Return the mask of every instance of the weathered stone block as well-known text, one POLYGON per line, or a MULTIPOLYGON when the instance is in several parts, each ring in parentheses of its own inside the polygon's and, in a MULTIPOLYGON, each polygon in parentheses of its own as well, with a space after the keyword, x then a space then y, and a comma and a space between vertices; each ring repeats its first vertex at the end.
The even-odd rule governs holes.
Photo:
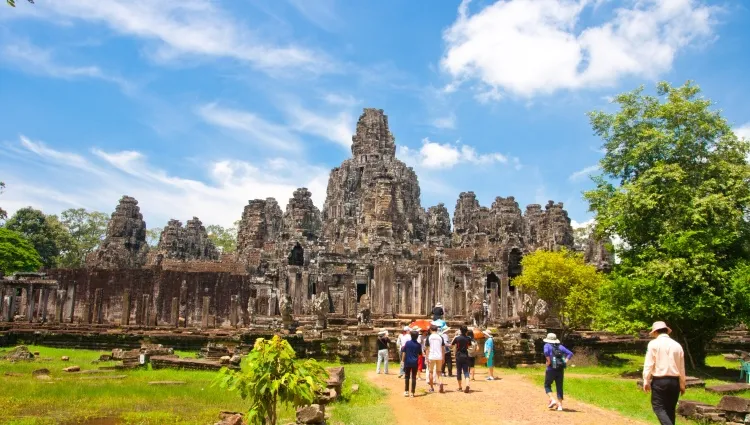
POLYGON ((750 413, 750 399, 740 397, 732 396, 724 396, 717 407, 722 410, 729 412, 746 413, 750 413))
POLYGON ((317 404, 312 404, 314 405, 305 406, 297 409, 296 415, 298 424, 321 424, 325 422, 325 406, 317 404))

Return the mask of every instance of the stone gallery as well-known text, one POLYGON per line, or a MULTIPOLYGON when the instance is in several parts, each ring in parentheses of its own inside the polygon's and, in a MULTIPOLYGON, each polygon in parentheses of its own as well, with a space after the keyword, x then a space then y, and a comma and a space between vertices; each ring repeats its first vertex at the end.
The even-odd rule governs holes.
MULTIPOLYGON (((149 249, 146 239, 146 226, 135 198, 123 196, 111 217, 105 240, 88 259, 86 269, 48 271, 46 278, 17 276, 0 280, 3 300, 0 317, 7 322, 20 315, 24 320, 93 324, 204 327, 246 327, 281 320, 286 327, 294 318, 311 317, 323 328, 327 319, 339 318, 343 323, 428 314, 438 301, 443 304, 447 320, 477 318, 495 324, 527 321, 538 301, 513 286, 513 279, 521 273, 522 256, 538 249, 574 249, 573 228, 562 203, 531 204, 523 211, 513 197, 497 197, 491 206, 480 206, 473 192, 462 192, 455 204, 452 227, 447 208, 442 203, 425 209, 420 203, 420 185, 415 171, 396 158, 396 144, 382 109, 365 109, 358 121, 352 141, 352 157, 331 171, 322 213, 313 203, 308 189, 297 189, 283 211, 274 198, 250 200, 241 213, 235 254, 221 254, 211 242, 200 220, 194 217, 185 224, 170 219, 156 248, 149 249)), ((586 260, 604 271, 613 263, 602 242, 592 241, 584 248, 586 260)))

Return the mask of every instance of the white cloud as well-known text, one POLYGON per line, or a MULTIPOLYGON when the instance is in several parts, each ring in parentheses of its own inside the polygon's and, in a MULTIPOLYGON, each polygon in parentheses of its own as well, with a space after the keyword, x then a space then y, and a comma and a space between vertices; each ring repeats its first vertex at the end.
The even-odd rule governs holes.
POLYGON ((348 107, 352 107, 357 105, 361 102, 354 97, 354 96, 346 94, 327 93, 323 96, 323 100, 332 105, 339 106, 348 107))
POLYGON ((40 48, 28 42, 19 42, 14 44, 4 45, 1 51, 0 60, 16 67, 26 72, 50 77, 70 80, 81 78, 87 78, 96 79, 116 84, 124 91, 130 90, 134 87, 130 82, 121 77, 104 71, 97 66, 90 65, 86 66, 71 66, 61 64, 54 59, 52 51, 40 48))
POLYGON ((594 224, 596 221, 592 218, 591 219, 581 222, 579 222, 575 220, 571 220, 571 226, 573 229, 584 228, 588 228, 594 224))
POLYGON ((333 32, 340 27, 342 22, 336 11, 336 0, 316 0, 314 3, 306 0, 289 0, 290 3, 298 12, 315 25, 327 31, 333 32))
POLYGON ((151 57, 158 60, 170 60, 184 56, 223 58, 239 60, 265 70, 274 70, 282 68, 305 69, 309 71, 326 71, 331 69, 325 54, 294 45, 284 46, 275 45, 262 39, 260 35, 248 29, 227 13, 221 10, 213 0, 187 0, 164 2, 148 0, 66 0, 45 3, 35 14, 19 14, 19 17, 41 17, 56 22, 60 20, 73 21, 80 20, 104 25, 121 34, 138 38, 149 42, 151 57))
POLYGON ((291 100, 284 101, 283 109, 288 118, 290 127, 299 132, 314 135, 336 143, 348 149, 351 145, 355 125, 353 117, 348 111, 343 111, 329 115, 322 114, 319 112, 304 108, 298 102, 291 100))
POLYGON ((573 173, 569 176, 569 181, 579 181, 584 178, 597 171, 600 169, 600 165, 593 165, 584 168, 573 173))
POLYGON ((734 129, 734 133, 736 134, 738 138, 743 138, 748 141, 750 141, 750 122, 748 122, 741 126, 734 129))
POLYGON ((291 132, 287 127, 269 122, 252 113, 220 106, 215 103, 210 103, 197 108, 197 114, 207 122, 219 127, 238 132, 249 137, 250 142, 259 144, 265 147, 278 150, 293 151, 300 149, 301 143, 296 135, 291 132))
POLYGON ((432 121, 432 125, 439 129, 456 129, 456 117, 454 113, 450 113, 449 115, 437 118, 432 121))
MULTIPOLYGON (((399 145, 397 156, 410 165, 416 167, 421 167, 429 169, 448 169, 462 163, 478 165, 496 163, 509 164, 509 158, 502 154, 498 153, 477 154, 476 150, 470 146, 459 143, 453 144, 432 142, 427 138, 425 138, 419 150, 409 148, 405 146, 399 145)), ((512 162, 516 168, 520 166, 520 161, 516 158, 512 158, 512 162)))
POLYGON ((134 151, 109 152, 93 149, 93 155, 88 157, 75 153, 58 151, 40 143, 27 143, 22 139, 16 151, 6 151, 2 154, 11 160, 3 164, 4 180, 8 186, 2 197, 3 207, 11 213, 20 208, 30 205, 49 213, 56 213, 71 207, 93 209, 109 213, 114 210, 118 199, 125 194, 135 197, 149 226, 162 225, 170 218, 187 219, 195 215, 207 224, 230 225, 239 218, 248 199, 275 197, 283 208, 295 189, 304 186, 312 192, 314 202, 320 209, 324 204, 329 169, 283 158, 255 163, 237 160, 219 160, 207 162, 203 178, 190 178, 172 174, 152 164, 142 153, 134 151))
POLYGON ((598 19, 596 4, 591 0, 518 0, 498 1, 473 14, 468 12, 469 0, 464 0, 460 6, 457 20, 443 34, 446 50, 441 62, 441 67, 456 80, 446 87, 454 90, 461 81, 475 80, 481 93, 477 96, 480 101, 498 100, 506 93, 526 97, 568 89, 611 86, 625 76, 653 78, 669 70, 678 52, 694 42, 711 39, 714 9, 697 0, 632 0, 625 3, 630 7, 617 7, 609 19, 596 25, 585 26, 580 19, 588 7, 598 19))

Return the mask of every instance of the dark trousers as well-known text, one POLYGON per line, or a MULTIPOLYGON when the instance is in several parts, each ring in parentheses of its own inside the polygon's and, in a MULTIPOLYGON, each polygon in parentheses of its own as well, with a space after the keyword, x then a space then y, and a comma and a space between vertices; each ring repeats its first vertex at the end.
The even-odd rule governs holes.
POLYGON ((412 367, 404 367, 405 377, 404 381, 405 383, 405 392, 409 392, 409 387, 410 379, 411 377, 411 393, 415 393, 417 378, 417 367, 416 366, 412 367))
POLYGON ((547 370, 545 374, 545 379, 544 386, 546 394, 552 393, 551 385, 554 381, 556 387, 557 397, 559 401, 562 401, 564 396, 563 389, 564 369, 560 368, 561 369, 555 369, 547 370))
POLYGON ((653 377, 651 384, 651 400, 652 408, 658 419, 661 425, 674 425, 676 420, 676 407, 680 393, 680 389, 679 378, 675 377, 653 377))
POLYGON ((462 373, 468 382, 469 378, 469 357, 456 357, 456 369, 457 367, 456 376, 459 383, 462 379, 462 373))
POLYGON ((453 372, 453 368, 452 353, 449 351, 445 353, 445 360, 442 367, 441 373, 445 374, 446 366, 447 366, 449 373, 448 371, 449 376, 452 376, 453 372))

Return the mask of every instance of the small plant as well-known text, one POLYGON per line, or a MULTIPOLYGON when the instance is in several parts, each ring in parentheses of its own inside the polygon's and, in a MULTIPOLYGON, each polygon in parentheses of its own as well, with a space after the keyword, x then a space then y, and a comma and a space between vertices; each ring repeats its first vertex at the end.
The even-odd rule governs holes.
POLYGON ((241 371, 234 371, 223 368, 216 380, 219 386, 228 390, 239 392, 243 400, 251 399, 247 422, 252 425, 277 424, 277 409, 279 404, 291 404, 296 407, 313 403, 317 392, 325 388, 327 376, 325 369, 316 361, 311 359, 305 360, 296 359, 296 354, 289 343, 276 335, 271 340, 258 338, 241 371))

